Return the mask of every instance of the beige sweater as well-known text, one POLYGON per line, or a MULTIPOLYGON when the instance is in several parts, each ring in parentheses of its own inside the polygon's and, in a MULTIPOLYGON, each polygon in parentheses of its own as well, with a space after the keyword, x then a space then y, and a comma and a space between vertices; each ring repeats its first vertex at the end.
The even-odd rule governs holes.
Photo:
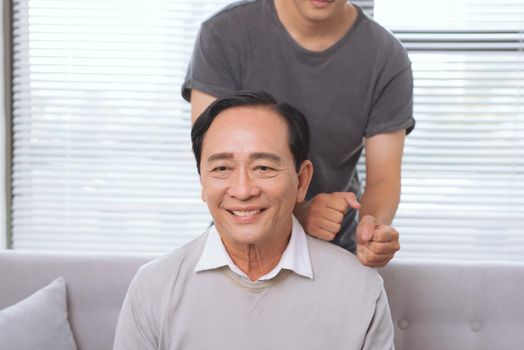
POLYGON ((346 349, 393 349, 393 326, 381 278, 375 270, 362 266, 352 254, 332 244, 308 237, 308 242, 314 274, 313 280, 295 274, 287 270, 281 271, 272 281, 252 282, 237 275, 227 268, 197 272, 193 271, 205 244, 206 234, 183 247, 142 267, 132 281, 118 321, 114 350, 139 350, 160 349, 165 350, 246 349, 327 350, 346 349))

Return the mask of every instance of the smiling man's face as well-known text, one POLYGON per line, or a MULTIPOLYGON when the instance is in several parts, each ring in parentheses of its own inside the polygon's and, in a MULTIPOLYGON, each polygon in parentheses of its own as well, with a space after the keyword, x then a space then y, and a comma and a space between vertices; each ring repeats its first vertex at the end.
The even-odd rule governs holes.
POLYGON ((290 234, 292 225, 292 214, 295 204, 304 200, 311 175, 311 162, 305 161, 301 167, 301 171, 297 174, 292 154, 289 146, 287 125, 283 118, 267 107, 234 107, 221 112, 215 119, 207 131, 203 141, 200 167, 201 171, 202 198, 207 204, 217 229, 226 245, 256 245, 265 246, 290 234))

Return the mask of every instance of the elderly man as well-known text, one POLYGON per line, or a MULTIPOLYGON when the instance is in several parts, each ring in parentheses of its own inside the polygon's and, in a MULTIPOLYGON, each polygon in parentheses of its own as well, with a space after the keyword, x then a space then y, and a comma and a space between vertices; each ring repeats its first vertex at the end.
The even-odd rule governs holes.
POLYGON ((267 94, 246 92, 217 100, 208 107, 198 119, 192 129, 193 148, 202 186, 202 198, 207 204, 215 225, 206 233, 187 245, 142 267, 130 286, 119 320, 115 342, 115 350, 180 349, 346 349, 393 349, 393 327, 381 278, 376 271, 360 264, 355 256, 343 249, 307 235, 292 213, 296 204, 304 200, 313 172, 312 164, 307 158, 309 147, 309 130, 304 116, 292 106, 277 102, 267 94))

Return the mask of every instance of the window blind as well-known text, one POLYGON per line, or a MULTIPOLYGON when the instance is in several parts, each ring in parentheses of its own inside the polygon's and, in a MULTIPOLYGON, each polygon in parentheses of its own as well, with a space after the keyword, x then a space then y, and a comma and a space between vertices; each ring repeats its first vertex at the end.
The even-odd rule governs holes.
POLYGON ((524 260, 524 96, 524 0, 512 0, 495 2, 483 0, 436 1, 420 1, 406 0, 396 1, 376 0, 375 5, 375 17, 377 21, 393 31, 407 49, 413 64, 414 78, 414 113, 417 123, 415 131, 407 138, 403 163, 402 199, 394 224, 400 232, 402 248, 398 255, 399 259, 422 258, 484 260, 524 260))
MULTIPOLYGON (((166 1, 106 0, 13 0, 13 71, 12 246, 18 249, 160 253, 182 245, 205 230, 210 221, 205 205, 200 202, 200 189, 190 148, 189 132, 190 128, 189 105, 181 99, 179 91, 199 25, 207 17, 229 2, 225 0, 166 1)), ((521 228, 524 220, 523 181, 523 113, 522 86, 524 66, 522 25, 524 0, 489 3, 485 1, 377 1, 354 1, 395 33, 408 49, 414 70, 416 130, 407 138, 404 158, 402 201, 394 224, 401 234, 402 249, 397 258, 480 259, 524 259, 524 235, 521 228)))
POLYGON ((63 0, 14 0, 13 137, 13 164, 12 245, 16 249, 130 252, 161 252, 179 246, 204 231, 210 221, 206 208, 200 201, 198 182, 189 140, 190 120, 189 105, 181 99, 179 91, 200 22, 217 8, 218 1, 63 0))
MULTIPOLYGON (((12 246, 16 249, 160 253, 178 247, 203 232, 212 220, 200 198, 200 188, 190 147, 190 107, 180 96, 180 89, 200 22, 230 2, 226 0, 162 1, 116 0, 13 0, 13 81, 12 246)), ((365 10, 371 10, 373 1, 361 1, 365 10)))

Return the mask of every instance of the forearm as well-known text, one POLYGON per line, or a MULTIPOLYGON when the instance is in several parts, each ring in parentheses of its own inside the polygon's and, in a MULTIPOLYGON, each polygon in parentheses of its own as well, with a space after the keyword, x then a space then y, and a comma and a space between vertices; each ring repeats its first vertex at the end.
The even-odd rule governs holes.
POLYGON ((193 89, 191 95, 191 117, 193 124, 201 114, 215 99, 216 101, 216 97, 206 94, 198 90, 193 89))
POLYGON ((368 214, 376 218, 376 223, 390 225, 395 215, 400 199, 400 180, 386 178, 381 180, 366 184, 366 188, 361 198, 361 208, 359 214, 359 219, 368 214))

